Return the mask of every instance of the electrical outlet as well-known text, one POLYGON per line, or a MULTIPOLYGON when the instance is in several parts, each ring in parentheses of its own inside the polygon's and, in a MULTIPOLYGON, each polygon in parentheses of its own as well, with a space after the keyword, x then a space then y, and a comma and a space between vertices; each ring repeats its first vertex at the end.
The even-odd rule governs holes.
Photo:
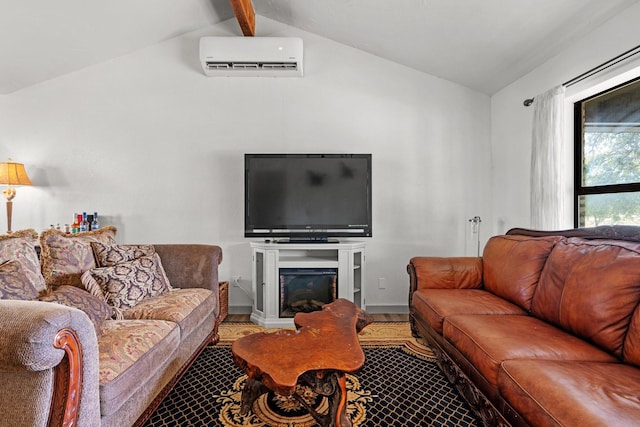
POLYGON ((242 278, 240 275, 233 277, 233 285, 236 287, 240 287, 240 285, 239 283, 242 278))
POLYGON ((379 278, 378 281, 378 288, 381 289, 385 289, 386 287, 386 278, 379 278))

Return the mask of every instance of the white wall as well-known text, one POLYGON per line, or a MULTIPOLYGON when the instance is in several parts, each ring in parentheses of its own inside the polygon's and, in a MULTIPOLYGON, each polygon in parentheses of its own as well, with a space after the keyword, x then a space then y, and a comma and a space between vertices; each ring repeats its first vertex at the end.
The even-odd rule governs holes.
MULTIPOLYGON (((104 223, 118 226, 118 240, 123 243, 195 242, 219 244, 224 250, 221 279, 242 276, 241 285, 250 290, 250 249, 243 235, 243 154, 247 152, 304 152, 373 153, 373 236, 367 249, 367 277, 368 305, 406 307, 408 280, 405 267, 411 255, 460 255, 469 252, 467 241, 468 219, 476 215, 490 219, 490 100, 488 96, 258 16, 262 35, 302 36, 305 44, 305 78, 206 78, 198 60, 198 39, 205 35, 238 35, 237 22, 230 20, 8 95, 0 98, 0 155, 24 162, 35 186, 20 188, 14 203, 13 230, 30 227, 41 230, 52 224, 70 223, 74 212, 98 210, 104 223), (386 278, 387 288, 380 291, 377 278, 386 278)), ((250 300, 238 289, 231 289, 231 306, 250 305, 250 300)))
MULTIPOLYGON (((489 226, 490 235, 502 233, 513 227, 530 227, 530 168, 533 107, 523 107, 524 99, 533 97, 569 80, 635 47, 640 42, 640 3, 629 8, 588 35, 576 41, 568 48, 544 64, 494 95, 491 100, 492 142, 493 171, 491 180, 493 221, 489 226)), ((640 58, 624 62, 578 84, 567 88, 566 116, 567 122, 565 159, 568 171, 564 190, 569 210, 566 220, 566 228, 573 228, 573 154, 572 107, 574 102, 640 75, 640 58)))

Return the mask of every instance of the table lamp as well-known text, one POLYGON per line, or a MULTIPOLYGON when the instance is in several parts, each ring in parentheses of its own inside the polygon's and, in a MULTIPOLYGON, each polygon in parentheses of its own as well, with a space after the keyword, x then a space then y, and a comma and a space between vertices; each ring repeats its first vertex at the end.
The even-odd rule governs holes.
POLYGON ((8 234, 12 232, 11 228, 12 212, 12 201, 16 194, 16 190, 11 186, 26 185, 33 185, 26 172, 23 164, 13 162, 10 158, 5 162, 0 163, 0 184, 7 184, 7 189, 3 191, 3 194, 6 199, 7 219, 7 232, 8 234))

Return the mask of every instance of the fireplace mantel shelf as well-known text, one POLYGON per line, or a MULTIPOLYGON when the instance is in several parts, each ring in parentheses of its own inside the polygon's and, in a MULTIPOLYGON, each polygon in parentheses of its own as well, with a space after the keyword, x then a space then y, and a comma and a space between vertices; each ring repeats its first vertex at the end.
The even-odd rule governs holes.
POLYGON ((251 242, 252 256, 252 283, 253 301, 251 318, 253 322, 269 328, 294 327, 293 317, 281 317, 280 305, 284 297, 280 284, 281 269, 316 270, 334 270, 337 277, 337 298, 346 298, 365 310, 364 278, 365 274, 365 243, 361 242, 327 243, 300 243, 284 244, 261 242, 251 242))

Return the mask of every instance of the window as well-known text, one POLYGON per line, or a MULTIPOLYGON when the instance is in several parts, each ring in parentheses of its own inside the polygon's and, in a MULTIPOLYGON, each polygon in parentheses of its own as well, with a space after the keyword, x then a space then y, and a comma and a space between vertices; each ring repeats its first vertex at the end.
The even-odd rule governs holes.
POLYGON ((575 103, 575 177, 575 227, 587 227, 618 224, 631 225, 640 225, 640 78, 575 103))

